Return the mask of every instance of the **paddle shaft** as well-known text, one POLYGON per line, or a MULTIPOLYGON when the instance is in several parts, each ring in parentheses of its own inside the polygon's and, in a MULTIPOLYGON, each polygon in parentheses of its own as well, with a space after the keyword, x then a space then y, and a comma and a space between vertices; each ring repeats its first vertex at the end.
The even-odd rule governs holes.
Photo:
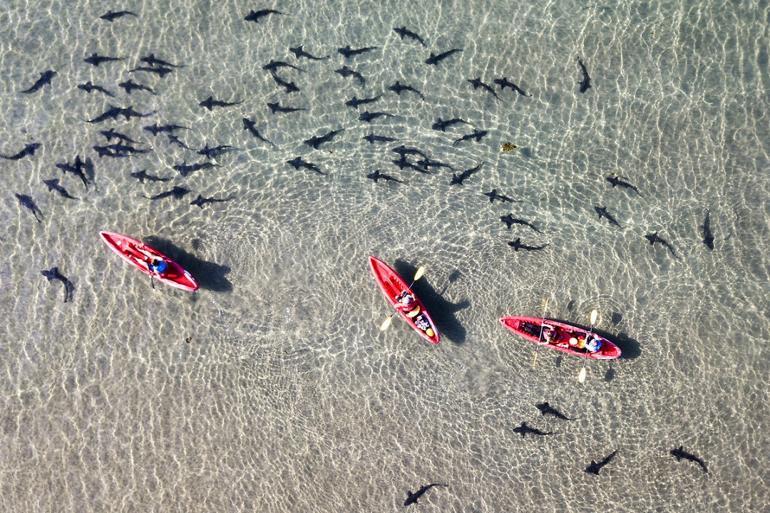
POLYGON ((542 339, 543 334, 545 317, 548 303, 548 299, 546 299, 544 305, 543 309, 543 313, 541 321, 541 325, 538 342, 542 339))
MULTIPOLYGON (((538 340, 538 345, 542 339, 543 331, 544 327, 543 326, 547 309, 548 303, 548 298, 546 298, 543 308, 543 313, 541 321, 541 325, 540 332, 538 340)), ((536 365, 538 353, 538 350, 536 346, 533 358, 532 367, 536 365)))
MULTIPOLYGON (((590 335, 591 336, 593 328, 597 319, 598 315, 597 310, 592 310, 589 329, 586 336, 585 343, 587 346, 590 335)), ((578 379, 580 383, 584 382, 585 378, 586 369, 585 365, 587 364, 585 358, 583 364, 579 373, 578 379)), ((588 352, 587 347, 586 350, 588 352)))

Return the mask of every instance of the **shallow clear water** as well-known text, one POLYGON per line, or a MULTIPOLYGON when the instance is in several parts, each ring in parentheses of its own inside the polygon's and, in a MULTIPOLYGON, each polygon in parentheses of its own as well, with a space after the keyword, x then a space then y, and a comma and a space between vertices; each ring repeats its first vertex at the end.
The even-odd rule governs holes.
POLYGON ((143 2, 112 7, 140 13, 110 24, 97 18, 111 7, 99 2, 0 2, 0 153, 11 155, 33 140, 43 144, 34 157, 0 163, 4 192, 0 206, 0 313, 0 511, 386 511, 400 509, 407 491, 431 482, 449 483, 419 499, 421 511, 765 511, 770 505, 768 454, 768 281, 768 7, 766 2, 633 3, 381 2, 283 2, 276 6, 234 2, 143 2), (576 381, 583 362, 535 347, 505 331, 496 320, 503 315, 539 315, 547 298, 549 316, 586 324, 592 308, 600 310, 599 329, 622 340, 625 358, 614 363, 588 362, 586 384, 576 381), (389 311, 366 266, 373 253, 407 274, 428 267, 416 288, 445 336, 441 346, 429 347, 399 321, 383 334, 377 328, 389 311), (141 237, 180 260, 202 283, 196 295, 149 283, 99 242, 100 228, 141 237), (140 129, 155 122, 191 127, 177 135, 191 147, 228 143, 242 150, 217 158, 220 167, 180 177, 170 166, 201 157, 140 129), (108 126, 129 134, 154 152, 125 159, 98 158, 92 149, 108 126), (397 144, 413 146, 454 167, 426 175, 391 165, 397 144), (96 187, 88 188, 53 166, 79 154, 96 160, 96 187), (186 66, 163 78, 128 71, 150 52, 186 66), (430 129, 436 117, 460 117, 490 134, 480 142, 451 143, 472 128, 458 125, 443 133, 430 129), (367 79, 365 88, 333 72, 345 62, 336 47, 381 47, 347 62, 367 79), (299 65, 305 71, 280 70, 302 90, 287 95, 261 67, 273 58, 299 65), (110 104, 158 114, 146 119, 88 124, 110 104), (465 81, 479 76, 487 84, 505 75, 533 96, 497 90, 499 101, 465 81), (364 124, 344 100, 383 94, 369 109, 395 115, 364 124), (54 265, 75 284, 74 301, 64 304, 62 287, 39 274, 54 265), (710 473, 667 454, 680 445, 706 459, 710 473), (540 415, 533 404, 545 400, 577 419, 568 423, 540 415), (58 72, 51 85, 32 95, 19 95, 47 68, 58 72), (14 192, 31 195, 44 214, 41 224, 17 203, 14 192), (316 151, 301 141, 340 127, 345 131, 316 151), (511 430, 523 421, 556 435, 523 439, 511 430), (254 24, 242 20, 249 10, 270 7, 286 12, 254 24), (616 449, 619 455, 596 478, 582 469, 616 449), (174 185, 194 191, 182 199, 144 200, 174 185), (404 25, 424 37, 430 49, 398 37, 391 28, 404 25), (139 184, 128 173, 139 170, 173 178, 172 182, 139 184), (77 202, 47 191, 41 180, 57 176, 77 202), (94 68, 81 61, 92 52, 128 58, 94 68), (197 105, 208 96, 244 103, 210 112, 197 105), (464 48, 434 68, 423 63, 428 52, 464 48), (616 172, 638 187, 642 195, 611 186, 604 177, 616 172), (715 239, 713 252, 703 244, 700 226, 708 209, 715 239), (155 88, 157 96, 117 88, 127 77, 155 88), (250 117, 275 148, 254 139, 242 127, 242 117, 250 117), (386 90, 396 79, 420 89, 425 99, 386 90), (76 89, 89 79, 115 92, 114 99, 76 89), (320 166, 325 176, 284 164, 297 155, 320 166), (237 198, 200 209, 188 203, 198 195, 237 198), (677 258, 643 238, 655 230, 673 245, 677 258), (498 221, 506 213, 532 221, 543 233, 498 221), (299 45, 329 61, 296 60, 287 48, 299 45), (592 76, 592 89, 580 94, 578 55, 592 76), (462 186, 449 186, 451 175, 484 163, 462 186), (371 145, 360 138, 371 132, 398 138, 399 142, 371 145), (266 101, 309 110, 271 116, 266 101), (505 242, 518 238, 545 250, 514 252, 505 242), (518 202, 490 203, 482 193, 495 188, 518 202), (366 180, 375 168, 408 184, 366 180), (622 227, 597 218, 594 205, 606 206, 622 227), (506 141, 519 146, 513 153, 499 151, 506 141))

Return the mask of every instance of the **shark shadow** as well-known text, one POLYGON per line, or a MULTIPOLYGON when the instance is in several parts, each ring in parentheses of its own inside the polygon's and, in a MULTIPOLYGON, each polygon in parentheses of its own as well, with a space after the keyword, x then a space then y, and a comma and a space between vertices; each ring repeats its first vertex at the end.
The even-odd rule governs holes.
POLYGON ((234 289, 232 283, 224 276, 231 271, 230 267, 202 260, 180 248, 170 241, 159 237, 151 236, 145 238, 144 242, 164 253, 170 257, 191 273, 198 283, 200 288, 217 292, 230 292, 234 289))
MULTIPOLYGON (((470 306, 468 299, 455 303, 450 302, 442 297, 442 293, 437 291, 428 281, 427 277, 423 277, 411 287, 425 306, 441 335, 458 344, 464 343, 466 335, 466 330, 456 318, 455 313, 470 306)), ((393 267, 409 284, 417 269, 418 268, 402 260, 396 260, 393 267)))

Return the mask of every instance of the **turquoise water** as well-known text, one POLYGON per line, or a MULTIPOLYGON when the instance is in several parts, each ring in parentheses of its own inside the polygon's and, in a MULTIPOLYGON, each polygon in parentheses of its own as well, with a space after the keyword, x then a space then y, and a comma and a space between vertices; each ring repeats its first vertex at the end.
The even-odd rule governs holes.
POLYGON ((642 3, 362 2, 283 2, 276 6, 231 2, 45 3, 0 1, 0 154, 12 154, 34 140, 43 144, 34 156, 0 163, 4 192, 0 207, 0 313, 0 511, 387 511, 401 509, 407 490, 435 481, 450 484, 423 495, 419 510, 448 512, 539 511, 766 511, 769 503, 767 454, 768 296, 768 15, 767 2, 642 3), (626 357, 614 363, 588 362, 586 383, 576 380, 584 362, 539 349, 505 331, 496 320, 502 315, 539 315, 547 298, 547 315, 587 325, 591 309, 599 310, 598 329, 621 340, 626 357), (367 267, 367 256, 376 254, 407 276, 423 265, 428 271, 416 287, 444 335, 442 345, 430 348, 398 320, 386 333, 377 330, 389 311, 367 267), (202 283, 195 296, 147 281, 98 241, 101 228, 143 238, 181 261, 202 283), (156 122, 190 126, 177 134, 190 147, 230 143, 241 150, 216 158, 220 166, 181 177, 170 166, 202 158, 140 128, 156 122), (130 135, 153 152, 125 159, 99 158, 92 149, 109 126, 130 135), (414 146, 452 167, 426 175, 393 166, 393 146, 414 146), (95 159, 95 187, 88 188, 53 165, 80 155, 95 159), (185 66, 163 78, 129 71, 150 53, 185 66), (365 88, 333 72, 345 63, 337 47, 380 47, 346 62, 366 78, 365 88), (146 119, 88 124, 110 104, 158 114, 146 119), (475 77, 487 83, 504 75, 533 95, 527 98, 495 87, 500 101, 465 81, 475 77), (383 94, 369 109, 395 115, 363 124, 345 99, 383 94), (287 95, 261 67, 274 58, 304 69, 279 71, 302 91, 287 95), (62 286, 39 275, 54 265, 75 284, 74 300, 64 304, 62 286), (680 445, 705 459, 709 473, 667 454, 680 445), (51 84, 33 95, 18 94, 48 68, 58 71, 51 84), (253 24, 242 20, 249 10, 271 7, 286 12, 253 24), (546 400, 576 421, 541 417, 534 404, 546 400), (345 131, 316 151, 301 141, 342 127, 345 131), (139 91, 128 96, 116 84, 129 78, 154 88, 158 96, 139 91), (522 438, 511 430, 523 421, 555 435, 522 438), (701 241, 700 226, 708 209, 715 238, 712 252, 701 241), (43 213, 39 224, 12 193, 30 194, 43 213), (115 92, 117 99, 80 91, 76 85, 91 80, 115 92), (210 112, 197 105, 208 96, 243 104, 210 112), (619 455, 596 477, 582 471, 617 448, 619 455), (391 28, 404 25, 424 37, 429 48, 398 37, 391 28), (93 68, 81 60, 93 52, 127 59, 93 68), (57 177, 77 201, 48 192, 41 180, 57 177), (176 185, 193 191, 182 199, 145 200, 176 185), (297 155, 320 166, 326 177, 285 164, 297 155), (110 24, 97 18, 111 7, 139 13, 110 24), (604 178, 615 172, 639 188, 641 195, 612 186, 604 178), (432 131, 436 117, 465 119, 472 125, 432 131), (173 181, 140 184, 128 174, 143 169, 173 181), (506 213, 532 221, 542 233, 498 221, 506 213), (436 67, 423 64, 429 53, 463 48, 436 67), (329 61, 296 60, 287 48, 299 45, 329 61), (592 89, 580 94, 578 55, 592 76, 592 89), (426 99, 385 89, 397 80, 421 90, 426 99), (242 129, 247 116, 276 147, 258 141, 242 129), (677 258, 643 237, 655 231, 673 245, 677 258), (199 208, 188 203, 198 195, 236 199, 199 208), (450 186, 451 175, 484 163, 462 186, 450 186), (451 142, 475 128, 490 132, 481 142, 451 142), (495 188, 518 202, 492 204, 482 193, 495 188), (267 101, 309 110, 271 116, 267 101), (505 243, 516 238, 545 250, 515 252, 505 243), (371 132, 400 139, 372 146, 360 138, 371 132), (408 183, 367 181, 374 168, 408 183), (606 206, 622 227, 597 218, 595 205, 606 206), (506 141, 519 146, 513 153, 499 151, 506 141))

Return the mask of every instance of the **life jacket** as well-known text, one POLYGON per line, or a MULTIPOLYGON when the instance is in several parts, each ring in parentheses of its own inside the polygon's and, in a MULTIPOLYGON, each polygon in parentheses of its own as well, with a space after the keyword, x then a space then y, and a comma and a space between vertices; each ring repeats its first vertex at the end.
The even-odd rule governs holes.
POLYGON ((150 262, 149 266, 151 271, 161 274, 167 270, 168 266, 166 262, 161 259, 157 259, 150 262))

